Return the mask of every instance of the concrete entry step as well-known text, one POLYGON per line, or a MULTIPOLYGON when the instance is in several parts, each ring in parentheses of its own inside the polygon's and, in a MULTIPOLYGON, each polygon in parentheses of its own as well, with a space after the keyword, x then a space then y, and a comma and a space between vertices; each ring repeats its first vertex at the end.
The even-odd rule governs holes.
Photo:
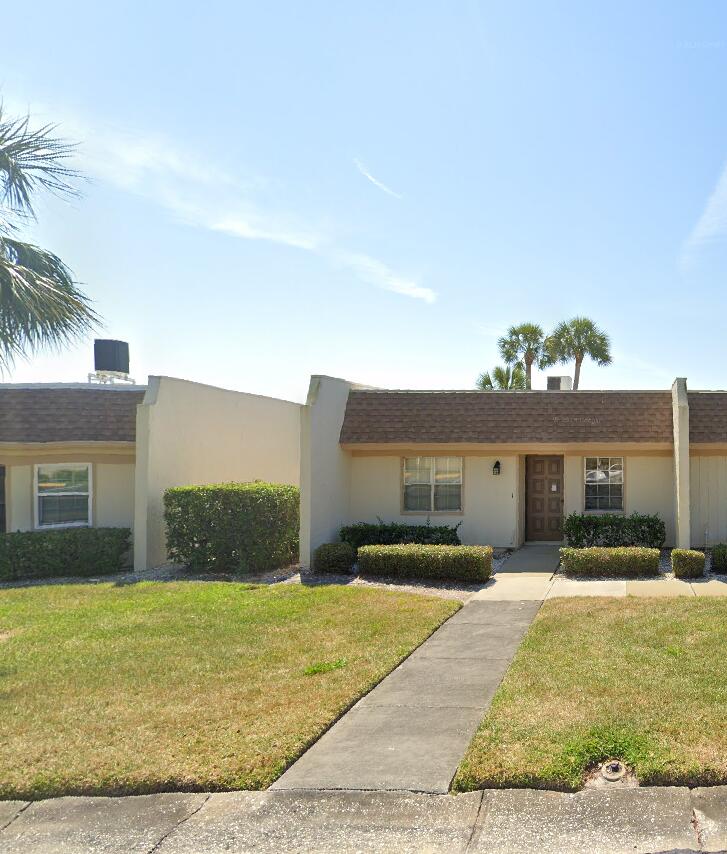
POLYGON ((498 575, 508 573, 554 573, 558 567, 560 560, 560 555, 559 551, 561 543, 548 544, 544 543, 527 543, 509 555, 498 571, 498 575))
POLYGON ((472 602, 467 604, 356 705, 274 783, 272 790, 306 789, 395 790, 446 794, 460 761, 521 640, 538 609, 541 602, 472 602))

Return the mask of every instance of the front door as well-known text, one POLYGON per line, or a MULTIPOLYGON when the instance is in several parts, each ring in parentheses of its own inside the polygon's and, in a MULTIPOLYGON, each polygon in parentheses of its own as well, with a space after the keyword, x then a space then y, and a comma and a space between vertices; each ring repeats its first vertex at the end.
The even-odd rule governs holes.
POLYGON ((527 455, 526 463, 526 540, 547 540, 560 541, 562 537, 563 491, 563 456, 541 456, 527 455))

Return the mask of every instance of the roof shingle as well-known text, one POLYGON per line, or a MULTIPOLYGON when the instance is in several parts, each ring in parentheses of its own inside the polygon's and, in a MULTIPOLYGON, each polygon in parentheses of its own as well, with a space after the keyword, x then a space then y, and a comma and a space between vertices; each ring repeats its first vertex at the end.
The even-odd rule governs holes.
POLYGON ((144 388, 105 387, 90 386, 0 387, 0 442, 131 442, 135 442, 136 408, 144 399, 144 388))
POLYGON ((672 442, 672 399, 670 391, 525 391, 521 392, 439 391, 430 392, 353 390, 349 394, 340 439, 341 444, 397 443, 534 443, 618 441, 629 442, 672 442))
POLYGON ((688 394, 689 409, 690 443, 708 443, 727 442, 727 392, 721 391, 708 392, 702 391, 690 392, 688 394))

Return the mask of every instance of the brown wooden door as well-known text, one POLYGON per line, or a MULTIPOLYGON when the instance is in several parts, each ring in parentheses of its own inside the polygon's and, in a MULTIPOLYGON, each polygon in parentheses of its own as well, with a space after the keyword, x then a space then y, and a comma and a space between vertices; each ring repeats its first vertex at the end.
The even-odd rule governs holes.
POLYGON ((559 456, 526 456, 526 540, 551 540, 558 541, 562 539, 563 488, 563 458, 559 456))

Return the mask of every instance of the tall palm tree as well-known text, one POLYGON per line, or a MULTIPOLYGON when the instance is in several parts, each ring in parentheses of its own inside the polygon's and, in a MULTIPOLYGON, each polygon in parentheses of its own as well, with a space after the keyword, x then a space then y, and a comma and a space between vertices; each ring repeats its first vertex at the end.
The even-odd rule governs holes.
POLYGON ((532 368, 533 363, 542 368, 552 363, 549 352, 545 348, 545 337, 542 329, 539 325, 531 323, 524 323, 509 328, 506 336, 499 339, 498 344, 501 355, 507 364, 523 363, 525 370, 525 388, 531 389, 532 368))
POLYGON ((31 129, 28 117, 16 119, 6 118, 0 103, 0 373, 8 371, 17 356, 26 357, 45 347, 57 348, 76 339, 97 325, 99 319, 86 296, 77 288, 71 273, 58 256, 37 246, 19 239, 19 228, 24 222, 35 219, 33 195, 43 190, 63 196, 78 195, 71 182, 79 174, 67 164, 75 147, 54 135, 55 126, 47 125, 35 130, 31 129))
POLYGON ((503 366, 497 366, 490 372, 485 372, 478 377, 476 385, 478 389, 487 390, 507 390, 524 389, 526 380, 523 365, 517 361, 511 368, 509 365, 503 366))
POLYGON ((576 317, 568 321, 561 322, 547 339, 546 347, 551 363, 557 362, 564 363, 575 361, 573 391, 578 390, 580 377, 581 367, 585 357, 589 357, 600 366, 611 364, 610 341, 608 335, 596 326, 594 322, 588 318, 582 317, 576 317))

